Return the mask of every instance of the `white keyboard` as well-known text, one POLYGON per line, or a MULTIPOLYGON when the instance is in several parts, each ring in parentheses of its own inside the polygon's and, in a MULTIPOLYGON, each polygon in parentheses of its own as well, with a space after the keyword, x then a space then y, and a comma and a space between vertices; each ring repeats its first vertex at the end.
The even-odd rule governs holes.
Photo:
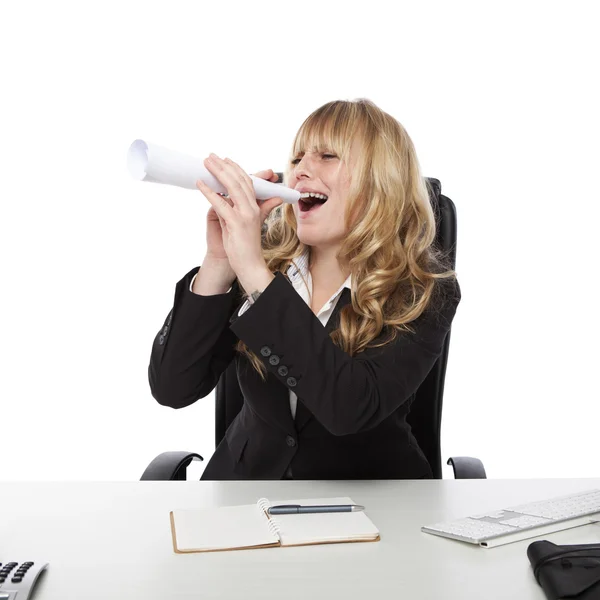
POLYGON ((423 532, 481 545, 485 547, 491 547, 595 522, 600 520, 600 490, 596 489, 580 493, 488 512, 457 520, 421 527, 423 532), (597 513, 596 518, 591 517, 597 513))

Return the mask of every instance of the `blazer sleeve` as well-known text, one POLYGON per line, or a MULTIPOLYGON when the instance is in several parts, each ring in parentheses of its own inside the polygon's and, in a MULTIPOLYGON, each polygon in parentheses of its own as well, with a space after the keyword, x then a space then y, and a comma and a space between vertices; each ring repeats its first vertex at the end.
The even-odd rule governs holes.
POLYGON ((428 309, 417 319, 410 324, 416 333, 400 333, 394 342, 378 348, 369 348, 352 357, 332 342, 326 329, 293 287, 281 273, 276 273, 274 278, 247 312, 232 321, 231 329, 263 362, 269 372, 295 393, 298 397, 328 431, 334 435, 347 435, 371 429, 388 417, 412 396, 423 381, 440 355, 460 298, 460 289, 457 281, 437 285, 440 291, 435 309, 428 309))
POLYGON ((229 321, 240 300, 240 288, 237 279, 227 293, 208 296, 201 296, 190 291, 190 283, 200 267, 196 267, 176 284, 174 304, 153 342, 148 372, 149 382, 152 395, 160 404, 174 408, 182 408, 209 394, 216 386, 220 376, 234 358, 234 346, 237 341, 235 334, 229 329, 229 321))

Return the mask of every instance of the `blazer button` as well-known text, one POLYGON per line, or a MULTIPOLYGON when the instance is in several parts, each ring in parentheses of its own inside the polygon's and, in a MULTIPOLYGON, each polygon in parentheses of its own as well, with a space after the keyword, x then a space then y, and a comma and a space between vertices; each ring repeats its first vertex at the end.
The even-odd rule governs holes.
POLYGON ((271 355, 271 349, 267 346, 263 346, 260 351, 263 356, 267 357, 271 355))
POLYGON ((286 438, 286 442, 288 446, 293 447, 297 446, 296 445, 296 440, 291 436, 287 436, 286 438))
POLYGON ((162 334, 166 337, 168 332, 168 326, 165 326, 162 334))
POLYGON ((278 369, 278 371, 279 375, 284 376, 286 376, 288 373, 288 369, 285 365, 281 365, 278 369))
POLYGON ((296 386, 297 382, 297 380, 293 377, 289 377, 287 380, 287 384, 291 387, 292 387, 296 386))
POLYGON ((275 366, 279 364, 280 360, 278 356, 276 355, 271 355, 269 359, 269 362, 270 364, 275 366))
POLYGON ((165 339, 163 335, 161 334, 159 337, 159 344, 162 345, 164 344, 164 339, 165 339))

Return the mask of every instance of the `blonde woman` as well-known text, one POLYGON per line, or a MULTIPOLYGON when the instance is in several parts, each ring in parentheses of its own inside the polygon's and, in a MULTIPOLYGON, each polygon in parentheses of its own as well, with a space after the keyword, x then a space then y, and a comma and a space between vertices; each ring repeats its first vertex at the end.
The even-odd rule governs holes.
MULTIPOLYGON (((207 220, 207 252, 201 268, 195 267, 176 286, 174 305, 153 344, 149 370, 151 393, 160 404, 182 409, 209 394, 228 365, 234 360, 244 404, 204 471, 202 479, 403 479, 432 478, 432 471, 406 420, 414 394, 439 356, 461 297, 455 274, 434 247, 435 220, 412 141, 400 123, 368 100, 329 102, 306 118, 295 137, 283 183, 303 193, 300 202, 292 206, 275 197, 258 205, 250 178, 235 162, 212 155, 204 163, 229 192, 225 197, 214 193, 200 181, 198 187, 210 205, 207 220)), ((257 175, 275 182, 277 176, 270 170, 257 175)))

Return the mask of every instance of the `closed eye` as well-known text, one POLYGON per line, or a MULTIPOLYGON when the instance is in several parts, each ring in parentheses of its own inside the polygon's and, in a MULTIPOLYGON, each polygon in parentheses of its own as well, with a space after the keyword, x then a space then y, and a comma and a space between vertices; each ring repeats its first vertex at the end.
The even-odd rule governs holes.
MULTIPOLYGON (((332 154, 322 153, 321 156, 324 159, 328 160, 337 158, 337 156, 332 154)), ((296 158, 291 161, 291 165, 296 165, 300 162, 301 158, 296 158)))

